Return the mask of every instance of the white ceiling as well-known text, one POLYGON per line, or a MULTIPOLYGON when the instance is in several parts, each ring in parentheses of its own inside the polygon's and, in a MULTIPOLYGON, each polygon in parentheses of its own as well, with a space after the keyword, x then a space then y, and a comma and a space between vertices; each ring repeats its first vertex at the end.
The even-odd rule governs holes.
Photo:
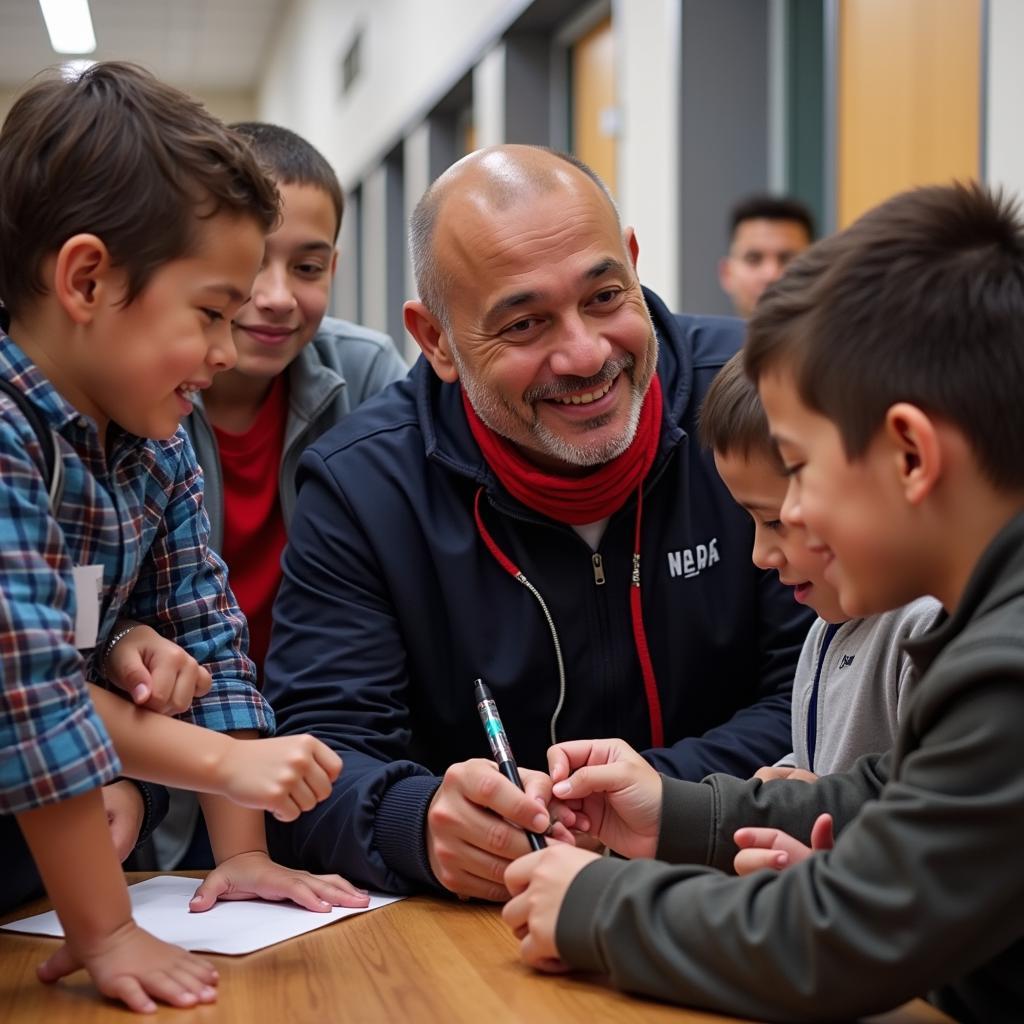
MULTIPOLYGON (((197 91, 249 91, 259 82, 264 61, 289 5, 289 0, 89 0, 98 49, 85 57, 96 60, 111 59, 130 60, 146 66, 158 77, 182 89, 197 91)), ((0 89, 17 90, 41 69, 71 58, 53 53, 37 0, 0 0, 0 89)))

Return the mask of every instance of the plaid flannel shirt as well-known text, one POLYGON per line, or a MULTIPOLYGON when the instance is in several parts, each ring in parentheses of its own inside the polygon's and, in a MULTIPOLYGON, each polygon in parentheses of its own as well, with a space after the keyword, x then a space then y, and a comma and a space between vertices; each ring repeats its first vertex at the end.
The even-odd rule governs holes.
POLYGON ((57 434, 64 468, 64 493, 56 520, 50 513, 41 469, 42 452, 30 425, 8 396, 0 396, 0 813, 12 813, 71 798, 112 780, 120 767, 112 743, 88 696, 85 680, 99 681, 95 661, 119 616, 143 621, 186 650, 212 673, 214 685, 180 718, 219 731, 251 729, 273 732, 274 714, 255 688, 254 668, 246 655, 246 624, 228 585, 225 565, 207 546, 209 524, 202 500, 202 476, 183 429, 168 441, 141 439, 110 426, 106 453, 94 424, 64 400, 12 340, 0 330, 0 373, 21 389, 57 434), (102 565, 102 589, 97 646, 87 653, 75 649, 76 597, 71 572, 73 566, 102 565))

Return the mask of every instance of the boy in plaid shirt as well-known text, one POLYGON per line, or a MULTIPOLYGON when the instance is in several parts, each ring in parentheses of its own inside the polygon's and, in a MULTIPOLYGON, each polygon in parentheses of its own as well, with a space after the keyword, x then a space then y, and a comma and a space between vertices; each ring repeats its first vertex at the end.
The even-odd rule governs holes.
MULTIPOLYGON (((365 905, 365 897, 337 876, 314 876, 277 866, 267 857, 262 810, 289 821, 327 796, 342 764, 335 754, 310 736, 239 742, 273 730, 273 714, 255 689, 244 624, 218 557, 209 551, 200 472, 179 420, 192 410, 191 397, 236 360, 229 322, 246 297, 262 257, 264 236, 278 215, 276 191, 242 143, 191 99, 128 64, 97 64, 73 81, 43 80, 15 102, 0 133, 0 291, 9 321, 0 332, 0 376, 13 385, 54 438, 64 477, 59 501, 48 494, 42 438, 14 398, 0 393, 0 813, 14 816, 65 930, 67 943, 38 970, 50 982, 84 965, 101 991, 144 1013, 155 1010, 154 998, 185 1007, 215 999, 216 973, 208 963, 136 927, 99 792, 122 768, 131 776, 199 790, 218 865, 191 901, 192 910, 207 910, 219 895, 290 899, 317 911, 334 904, 365 905), (96 684, 124 681, 113 666, 126 618, 146 624, 136 634, 161 664, 178 647, 189 705, 177 719, 136 706, 96 684)), ((182 710, 182 687, 172 684, 163 711, 182 710)), ((4 842, 4 870, 18 850, 4 842)))

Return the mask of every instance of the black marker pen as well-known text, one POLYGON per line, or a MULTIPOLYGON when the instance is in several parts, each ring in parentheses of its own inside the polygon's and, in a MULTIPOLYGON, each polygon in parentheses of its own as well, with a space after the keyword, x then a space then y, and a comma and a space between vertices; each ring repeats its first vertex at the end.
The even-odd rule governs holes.
MULTIPOLYGON (((479 715, 488 738, 492 754, 501 773, 521 790, 524 789, 517 767, 494 700, 488 688, 480 678, 474 682, 474 693, 479 715)), ((527 830, 526 835, 532 849, 537 851, 546 848, 546 842, 543 836, 527 830)))

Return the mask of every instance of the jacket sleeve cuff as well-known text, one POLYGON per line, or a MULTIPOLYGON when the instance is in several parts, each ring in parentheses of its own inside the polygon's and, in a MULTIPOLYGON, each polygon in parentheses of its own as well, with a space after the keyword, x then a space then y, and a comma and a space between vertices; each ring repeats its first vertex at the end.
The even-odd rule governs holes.
POLYGON ((441 782, 437 777, 426 775, 413 775, 398 780, 386 790, 376 811, 374 827, 374 845, 389 869, 412 882, 440 891, 444 891, 431 870, 425 844, 425 832, 426 816, 430 802, 441 782))
POLYGON ((136 848, 147 840, 155 829, 163 820, 167 813, 169 805, 169 798, 168 791, 163 786, 134 779, 126 779, 137 787, 143 800, 144 808, 144 814, 136 844, 136 848))
POLYGON ((556 921, 555 942, 560 958, 568 965, 579 970, 598 973, 607 973, 598 938, 596 926, 602 897, 620 873, 628 869, 631 862, 603 856, 591 862, 577 875, 568 888, 556 921))
POLYGON ((686 863, 708 865, 714 849, 713 824, 714 792, 709 784, 688 782, 663 777, 662 811, 661 826, 655 858, 673 864, 686 863))

